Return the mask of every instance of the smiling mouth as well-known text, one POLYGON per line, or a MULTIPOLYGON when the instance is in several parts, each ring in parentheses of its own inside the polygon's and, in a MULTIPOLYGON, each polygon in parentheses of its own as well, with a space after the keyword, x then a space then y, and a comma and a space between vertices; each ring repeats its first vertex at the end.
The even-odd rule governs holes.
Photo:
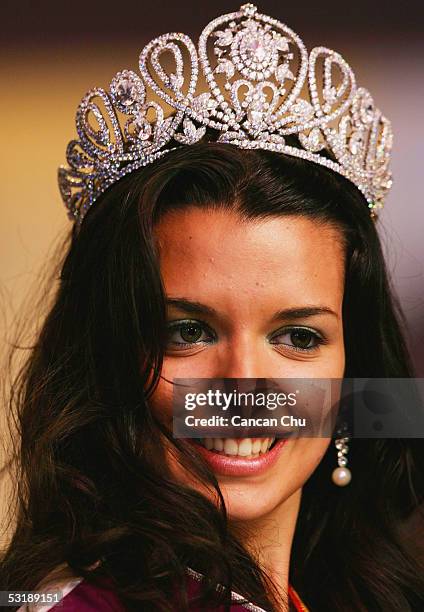
POLYGON ((232 457, 240 457, 244 459, 254 459, 269 452, 274 446, 276 441, 276 437, 268 437, 266 438, 198 438, 193 441, 210 451, 216 454, 232 457))

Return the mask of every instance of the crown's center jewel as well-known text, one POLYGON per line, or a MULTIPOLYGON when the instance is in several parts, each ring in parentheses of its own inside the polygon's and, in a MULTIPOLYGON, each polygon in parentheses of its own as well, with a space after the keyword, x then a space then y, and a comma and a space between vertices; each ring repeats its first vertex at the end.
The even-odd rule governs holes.
POLYGON ((275 46, 270 35, 262 31, 255 22, 247 22, 244 29, 241 33, 239 40, 238 49, 241 57, 244 61, 246 65, 254 65, 258 68, 266 68, 275 58, 275 46))
MULTIPOLYGON (((238 29, 231 24, 227 29, 216 33, 218 39, 217 43, 220 62, 225 64, 227 76, 232 76, 235 68, 248 79, 260 81, 271 76, 275 71, 280 59, 280 52, 286 53, 289 49, 289 39, 273 30, 269 24, 263 25, 252 19, 246 19, 238 29), (228 62, 223 57, 226 47, 230 47, 230 55, 233 68, 229 71, 228 62)), ((291 56, 287 54, 285 58, 290 60, 291 56)))
POLYGON ((252 36, 244 38, 241 44, 241 51, 245 53, 250 58, 257 62, 261 62, 265 60, 269 61, 269 55, 270 57, 269 49, 266 49, 265 45, 263 40, 256 36, 252 36))
POLYGON ((127 107, 133 105, 135 101, 137 94, 136 87, 132 80, 127 77, 123 76, 118 80, 116 89, 117 93, 122 104, 127 107))

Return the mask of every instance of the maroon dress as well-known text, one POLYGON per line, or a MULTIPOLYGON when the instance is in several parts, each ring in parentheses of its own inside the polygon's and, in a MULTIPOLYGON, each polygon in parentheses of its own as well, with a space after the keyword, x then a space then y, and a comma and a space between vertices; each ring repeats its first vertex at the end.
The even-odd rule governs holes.
MULTIPOLYGON (((75 578, 58 587, 63 594, 62 600, 56 604, 40 606, 36 608, 38 612, 126 612, 126 608, 114 591, 106 586, 106 580, 103 586, 93 585, 81 578, 75 578)), ((202 575, 187 567, 187 591, 188 599, 192 600, 199 594, 202 575)), ((258 606, 248 603, 239 603, 243 599, 237 592, 232 592, 232 599, 231 612, 268 612, 258 606)), ((190 612, 224 612, 224 606, 201 608, 193 602, 190 606, 190 612)), ((298 607, 292 596, 290 596, 289 610, 303 610, 307 608, 298 607)), ((29 612, 33 609, 29 605, 20 607, 17 612, 29 612)), ((55 586, 50 584, 44 591, 49 592, 55 586)))

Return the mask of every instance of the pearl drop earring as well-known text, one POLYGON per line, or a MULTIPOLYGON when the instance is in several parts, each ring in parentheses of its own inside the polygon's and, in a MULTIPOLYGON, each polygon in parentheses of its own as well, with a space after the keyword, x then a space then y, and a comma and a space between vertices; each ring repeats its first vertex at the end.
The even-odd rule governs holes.
MULTIPOLYGON (((339 467, 335 468, 332 474, 332 480, 335 485, 340 486, 345 486, 349 484, 351 480, 352 476, 350 469, 346 466, 348 462, 347 455, 349 448, 348 443, 350 438, 345 434, 346 436, 335 439, 335 446, 337 450, 338 466, 339 467)), ((346 430, 346 426, 344 426, 341 431, 346 430)), ((340 429, 337 433, 341 433, 340 429)))

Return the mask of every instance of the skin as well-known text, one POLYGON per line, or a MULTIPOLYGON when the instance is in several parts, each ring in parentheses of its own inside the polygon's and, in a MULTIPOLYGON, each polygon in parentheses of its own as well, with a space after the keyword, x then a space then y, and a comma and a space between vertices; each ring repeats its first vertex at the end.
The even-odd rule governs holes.
MULTIPOLYGON (((276 217, 243 221, 237 212, 192 208, 166 213, 156 227, 162 277, 168 299, 200 303, 212 309, 213 313, 190 312, 181 305, 168 304, 168 323, 188 320, 206 323, 207 329, 196 343, 185 347, 180 328, 173 328, 163 366, 162 379, 152 399, 152 407, 172 427, 172 378, 257 378, 343 378, 345 363, 342 318, 342 306, 344 286, 344 252, 339 230, 304 217, 276 217), (310 335, 309 350, 295 350, 289 327, 308 327, 326 340, 318 345, 314 336, 310 335), (294 319, 284 315, 275 320, 276 313, 291 307, 321 306, 332 311, 294 319)), ((290 552, 303 486, 322 458, 330 442, 329 438, 299 438, 288 441, 276 464, 261 475, 239 477, 217 476, 233 529, 243 533, 244 541, 273 578, 286 602, 290 552)), ((168 457, 176 478, 199 488, 177 461, 173 452, 168 448, 168 457)))

